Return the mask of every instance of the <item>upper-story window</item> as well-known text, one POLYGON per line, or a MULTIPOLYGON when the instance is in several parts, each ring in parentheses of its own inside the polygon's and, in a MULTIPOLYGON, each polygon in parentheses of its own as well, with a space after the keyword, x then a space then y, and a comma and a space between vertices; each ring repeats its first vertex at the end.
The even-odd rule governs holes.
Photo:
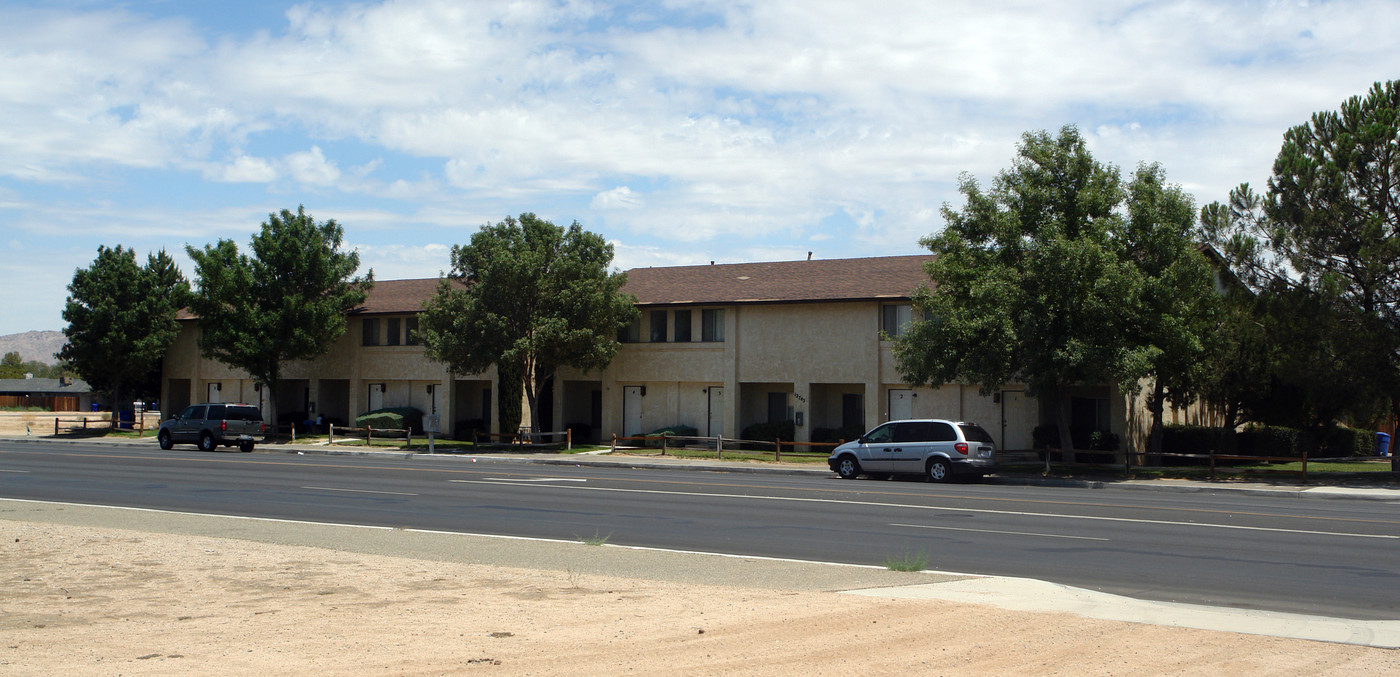
POLYGON ((401 318, 395 317, 386 318, 386 345, 391 346, 401 345, 401 326, 402 322, 401 318))
POLYGON ((663 343, 667 341, 667 311, 663 310, 654 310, 650 312, 649 333, 649 342, 657 343, 659 342, 663 343))
POLYGON ((362 321, 362 346, 376 346, 380 345, 380 323, 379 318, 364 318, 362 321))
POLYGON ((420 345, 421 341, 417 335, 419 328, 419 319, 416 315, 405 319, 405 344, 412 346, 420 345))
POLYGON ((674 342, 692 342, 692 315, 690 310, 676 310, 674 313, 674 342))
POLYGON ((641 320, 639 316, 628 325, 618 330, 618 341, 621 343, 636 343, 640 341, 641 331, 641 320))
POLYGON ((905 332, 913 319, 913 309, 911 304, 887 304, 882 306, 882 315, 881 330, 891 338, 899 336, 905 332))
POLYGON ((701 341, 708 342, 721 342, 725 340, 724 309, 703 309, 701 313, 701 341))

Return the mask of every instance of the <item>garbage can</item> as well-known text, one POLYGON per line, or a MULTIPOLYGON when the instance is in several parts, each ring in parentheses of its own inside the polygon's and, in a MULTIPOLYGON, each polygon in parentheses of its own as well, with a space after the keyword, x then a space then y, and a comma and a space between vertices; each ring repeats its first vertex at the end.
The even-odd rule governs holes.
POLYGON ((1377 456, 1389 456, 1390 454, 1389 448, 1390 438, 1389 434, 1382 432, 1377 432, 1377 456))

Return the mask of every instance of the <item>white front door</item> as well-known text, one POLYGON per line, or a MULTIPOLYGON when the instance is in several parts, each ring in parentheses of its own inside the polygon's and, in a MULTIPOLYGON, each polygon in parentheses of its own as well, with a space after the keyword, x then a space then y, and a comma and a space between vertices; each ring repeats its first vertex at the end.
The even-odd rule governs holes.
POLYGON ((712 437, 720 436, 724 433, 725 410, 724 387, 710 386, 708 390, 708 427, 706 435, 712 437))
POLYGON ((623 416, 624 422, 623 437, 639 436, 642 431, 642 386, 624 386, 623 416))
POLYGON ((383 408, 384 389, 384 384, 380 383, 369 383, 368 404, 368 410, 373 411, 378 410, 383 408))
POLYGON ((1033 446, 1033 431, 1039 419, 1038 402, 1036 398, 1026 396, 1025 391, 1002 391, 1002 424, 1000 448, 1004 450, 1030 450, 1033 446))
POLYGON ((913 391, 909 389, 891 389, 888 393, 889 401, 888 420, 904 420, 913 418, 913 391))
POLYGON ((219 403, 222 401, 220 397, 221 389, 221 383, 210 383, 207 387, 207 395, 206 402, 211 403, 219 403))

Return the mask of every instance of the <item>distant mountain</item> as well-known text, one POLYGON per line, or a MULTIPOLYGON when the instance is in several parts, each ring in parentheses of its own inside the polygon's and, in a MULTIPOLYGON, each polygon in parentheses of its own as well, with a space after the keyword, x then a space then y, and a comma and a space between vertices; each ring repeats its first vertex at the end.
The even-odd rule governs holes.
POLYGON ((36 361, 46 364, 57 364, 58 358, 54 355, 66 344, 66 339, 62 331, 30 331, 22 333, 0 336, 0 355, 12 352, 18 352, 22 362, 36 361))

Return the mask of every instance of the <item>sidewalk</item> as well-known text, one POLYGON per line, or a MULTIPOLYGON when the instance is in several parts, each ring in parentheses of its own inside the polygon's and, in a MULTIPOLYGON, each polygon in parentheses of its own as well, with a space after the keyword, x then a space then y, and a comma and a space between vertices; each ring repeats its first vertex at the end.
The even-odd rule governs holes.
MULTIPOLYGON (((254 453, 344 455, 432 462, 488 462, 645 469, 679 469, 696 471, 836 477, 824 463, 798 464, 753 461, 733 461, 654 455, 613 454, 605 450, 573 454, 517 452, 511 450, 465 453, 425 453, 298 443, 276 443, 257 446, 254 453)), ((1392 479, 1388 483, 1353 486, 1332 482, 1322 484, 1311 478, 1308 484, 1268 484, 1259 482, 1162 479, 1132 480, 1046 478, 1034 473, 993 474, 983 479, 984 484, 1002 486, 1035 486, 1116 490, 1139 490, 1181 493, 1224 492, 1244 494, 1400 502, 1400 479, 1392 479)), ((82 443, 94 440, 0 436, 0 439, 23 442, 82 443)), ((154 438, 142 439, 102 439, 106 444, 157 446, 154 438)), ((856 482, 866 483, 874 480, 862 479, 856 482)))

